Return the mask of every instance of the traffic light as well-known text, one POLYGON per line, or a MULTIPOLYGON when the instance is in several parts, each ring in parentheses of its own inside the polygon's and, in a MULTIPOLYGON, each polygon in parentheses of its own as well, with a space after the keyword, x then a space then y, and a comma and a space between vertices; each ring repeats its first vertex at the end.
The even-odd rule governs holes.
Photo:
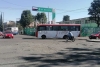
POLYGON ((32 10, 34 11, 38 11, 38 7, 34 7, 33 5, 32 10))

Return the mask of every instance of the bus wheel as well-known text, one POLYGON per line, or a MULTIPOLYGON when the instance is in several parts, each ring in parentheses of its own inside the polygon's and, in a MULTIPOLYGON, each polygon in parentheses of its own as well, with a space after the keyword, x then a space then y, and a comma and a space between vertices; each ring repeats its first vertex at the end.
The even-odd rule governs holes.
POLYGON ((46 39, 46 36, 44 35, 40 36, 43 38, 41 39, 46 39))
POLYGON ((63 39, 66 39, 67 35, 65 35, 64 34, 63 39))

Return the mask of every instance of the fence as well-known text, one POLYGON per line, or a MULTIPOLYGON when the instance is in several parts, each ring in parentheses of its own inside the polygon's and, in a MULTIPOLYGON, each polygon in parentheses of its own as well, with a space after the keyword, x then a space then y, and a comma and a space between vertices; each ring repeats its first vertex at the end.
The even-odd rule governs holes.
POLYGON ((83 37, 88 36, 94 33, 98 33, 96 32, 100 31, 100 28, 96 26, 98 25, 95 23, 90 23, 88 24, 82 24, 81 27, 81 36, 83 37))
POLYGON ((27 35, 35 36, 35 28, 25 28, 24 30, 24 34, 27 35))
POLYGON ((88 36, 94 33, 98 33, 96 32, 100 31, 100 28, 94 27, 95 28, 91 27, 85 27, 81 29, 81 36, 83 37, 88 36))

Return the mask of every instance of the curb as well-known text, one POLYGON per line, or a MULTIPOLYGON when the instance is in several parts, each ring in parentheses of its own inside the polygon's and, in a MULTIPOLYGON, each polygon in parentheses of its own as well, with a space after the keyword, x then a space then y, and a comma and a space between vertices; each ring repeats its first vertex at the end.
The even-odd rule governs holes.
POLYGON ((92 42, 100 42, 100 39, 88 39, 85 41, 92 42))

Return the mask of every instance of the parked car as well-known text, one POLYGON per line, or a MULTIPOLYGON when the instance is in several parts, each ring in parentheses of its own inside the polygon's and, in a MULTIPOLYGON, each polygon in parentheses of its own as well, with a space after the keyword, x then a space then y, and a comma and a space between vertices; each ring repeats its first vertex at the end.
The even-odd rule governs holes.
POLYGON ((3 36, 3 32, 0 31, 0 36, 3 36))
POLYGON ((4 32, 3 38, 14 38, 14 36, 12 32, 4 32))
POLYGON ((89 39, 100 39, 100 32, 92 34, 89 36, 89 39))

